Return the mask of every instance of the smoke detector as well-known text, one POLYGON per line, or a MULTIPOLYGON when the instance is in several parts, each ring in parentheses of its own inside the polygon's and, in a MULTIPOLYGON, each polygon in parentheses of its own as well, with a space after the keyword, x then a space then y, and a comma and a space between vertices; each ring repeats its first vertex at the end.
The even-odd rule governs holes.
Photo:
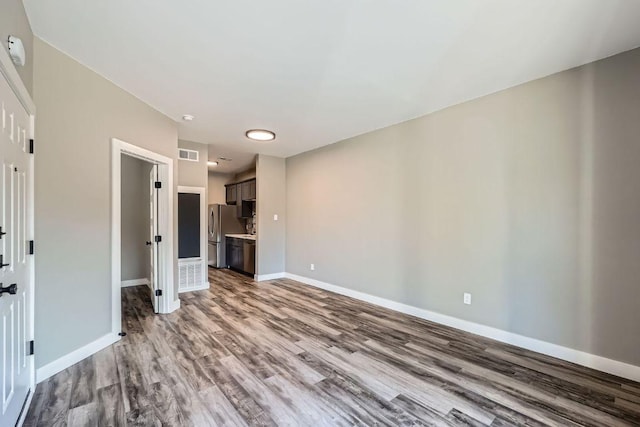
POLYGON ((18 66, 24 66, 26 61, 26 56, 24 46, 21 39, 17 37, 10 35, 8 39, 8 46, 9 54, 14 64, 18 66))

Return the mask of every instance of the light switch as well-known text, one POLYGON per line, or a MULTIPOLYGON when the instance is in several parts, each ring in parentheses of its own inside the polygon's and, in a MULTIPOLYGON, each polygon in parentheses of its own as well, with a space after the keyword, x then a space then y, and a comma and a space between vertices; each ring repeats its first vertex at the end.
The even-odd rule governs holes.
POLYGON ((275 213, 273 217, 274 221, 278 221, 278 215, 276 214, 275 213))

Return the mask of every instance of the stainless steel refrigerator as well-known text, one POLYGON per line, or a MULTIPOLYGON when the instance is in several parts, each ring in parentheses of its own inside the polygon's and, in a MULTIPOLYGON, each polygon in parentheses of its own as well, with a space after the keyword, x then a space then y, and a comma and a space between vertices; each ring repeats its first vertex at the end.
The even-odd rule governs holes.
POLYGON ((211 204, 208 210, 208 263, 211 267, 220 268, 227 268, 225 249, 225 234, 242 234, 246 233, 244 224, 237 216, 237 210, 236 206, 229 205, 211 204))

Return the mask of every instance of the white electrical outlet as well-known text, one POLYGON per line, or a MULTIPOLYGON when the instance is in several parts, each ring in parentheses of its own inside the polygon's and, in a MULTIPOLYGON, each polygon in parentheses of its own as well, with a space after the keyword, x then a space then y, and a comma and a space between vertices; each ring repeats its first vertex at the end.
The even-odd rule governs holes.
POLYGON ((313 264, 310 264, 310 270, 313 271, 315 270, 315 264, 311 263, 313 264))
POLYGON ((276 214, 274 214, 273 219, 274 221, 278 221, 278 215, 276 214))
POLYGON ((471 303, 471 294, 469 293, 464 293, 463 300, 464 304, 470 305, 471 303))

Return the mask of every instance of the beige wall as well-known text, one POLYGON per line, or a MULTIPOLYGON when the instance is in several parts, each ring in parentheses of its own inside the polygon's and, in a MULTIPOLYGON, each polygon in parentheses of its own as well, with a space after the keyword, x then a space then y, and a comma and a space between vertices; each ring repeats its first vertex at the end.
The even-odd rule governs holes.
POLYGON ((229 174, 223 174, 212 172, 208 172, 208 204, 226 204, 226 194, 224 185, 230 182, 234 179, 233 175, 229 174))
POLYGON ((206 188, 208 183, 208 169, 207 165, 208 153, 208 145, 189 141, 179 140, 178 143, 179 148, 182 148, 197 151, 199 152, 199 162, 180 160, 177 162, 178 168, 178 185, 185 186, 201 187, 206 188))
POLYGON ((567 71, 413 120, 287 159, 287 224, 286 261, 287 271, 385 298, 640 366, 640 335, 634 331, 639 324, 640 278, 640 103, 640 50, 636 49, 584 67, 567 71), (471 292, 473 305, 463 305, 463 292, 471 292), (315 263, 316 271, 310 271, 309 263, 315 263))
POLYGON ((248 180, 255 178, 256 178, 257 174, 257 170, 256 168, 252 168, 238 173, 235 176, 234 182, 238 182, 248 180))
POLYGON ((256 173, 257 194, 256 201, 257 233, 256 274, 261 275, 280 273, 285 272, 285 236, 286 214, 286 171, 285 159, 263 155, 258 155, 256 173), (274 220, 274 214, 278 214, 278 221, 274 220))
POLYGON ((8 39, 9 35, 18 36, 22 41, 25 49, 26 57, 26 61, 24 66, 16 68, 24 84, 30 93, 33 94, 33 34, 21 0, 3 0, 0 9, 0 40, 4 49, 8 52, 8 39))
MULTIPOLYGON (((40 367, 111 332, 111 221, 110 182, 111 176, 110 139, 114 137, 175 159, 177 155, 177 124, 173 121, 44 42, 35 38, 34 95, 37 111, 36 129, 37 151, 35 158, 35 232, 40 256, 36 256, 36 314, 35 325, 39 351, 36 355, 36 366, 40 367)), ((177 172, 173 179, 177 184, 177 172)))
POLYGON ((150 240, 150 173, 153 166, 151 163, 122 154, 121 159, 121 277, 122 281, 149 278, 150 262, 150 252, 146 242, 150 240))

